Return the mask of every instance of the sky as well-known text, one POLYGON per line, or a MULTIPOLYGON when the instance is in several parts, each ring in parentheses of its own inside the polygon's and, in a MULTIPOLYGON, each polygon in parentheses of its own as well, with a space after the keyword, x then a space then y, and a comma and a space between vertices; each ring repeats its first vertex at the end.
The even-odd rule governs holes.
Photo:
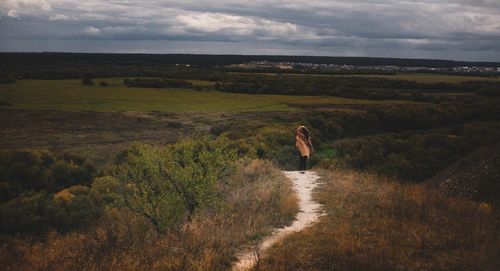
POLYGON ((181 1, 135 0, 0 0, 0 52, 38 52, 45 51, 78 52, 147 53, 243 54, 351 56, 447 59, 477 61, 500 61, 500 0, 426 0, 422 1, 400 0, 343 1, 329 0, 241 0, 237 1, 219 0, 181 1))

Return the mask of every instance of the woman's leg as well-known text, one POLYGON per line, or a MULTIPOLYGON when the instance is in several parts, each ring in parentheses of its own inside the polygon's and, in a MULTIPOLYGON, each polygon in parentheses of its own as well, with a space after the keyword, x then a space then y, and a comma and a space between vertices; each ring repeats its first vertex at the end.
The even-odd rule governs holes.
POLYGON ((307 168, 306 167, 307 156, 300 156, 300 170, 303 171, 307 168))
POLYGON ((299 150, 298 154, 299 158, 299 171, 302 171, 303 163, 302 155, 301 154, 299 150))

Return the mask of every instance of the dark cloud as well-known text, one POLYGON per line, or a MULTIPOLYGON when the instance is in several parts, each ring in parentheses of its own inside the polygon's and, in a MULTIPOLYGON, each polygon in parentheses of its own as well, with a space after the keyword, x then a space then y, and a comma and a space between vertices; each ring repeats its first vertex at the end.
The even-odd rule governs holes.
POLYGON ((444 0, 440 1, 360 0, 341 1, 325 0, 242 0, 238 1, 218 0, 191 1, 129 0, 115 1, 81 0, 4 0, 0 5, 0 51, 77 51, 100 52, 197 53, 276 54, 338 55, 437 58, 447 58, 463 60, 500 60, 500 0, 444 0))

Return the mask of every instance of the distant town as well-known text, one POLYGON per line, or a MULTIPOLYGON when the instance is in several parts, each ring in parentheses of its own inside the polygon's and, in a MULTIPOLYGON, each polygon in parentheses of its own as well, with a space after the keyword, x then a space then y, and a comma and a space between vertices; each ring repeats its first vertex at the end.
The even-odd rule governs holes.
POLYGON ((392 73, 401 72, 414 72, 437 73, 477 74, 488 75, 500 75, 500 67, 468 66, 441 67, 409 66, 385 65, 357 65, 335 64, 325 64, 296 62, 281 62, 259 61, 251 61, 246 63, 229 65, 230 68, 255 69, 269 69, 292 70, 303 70, 323 72, 362 71, 372 71, 392 73))

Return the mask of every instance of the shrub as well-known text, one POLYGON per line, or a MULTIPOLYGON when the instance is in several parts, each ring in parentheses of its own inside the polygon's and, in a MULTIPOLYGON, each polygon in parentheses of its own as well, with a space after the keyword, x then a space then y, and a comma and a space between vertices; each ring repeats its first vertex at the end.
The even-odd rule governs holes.
POLYGON ((75 155, 67 154, 60 156, 56 156, 50 152, 35 150, 23 150, 19 151, 0 152, 0 184, 1 194, 0 201, 5 201, 13 198, 25 191, 33 190, 38 191, 45 190, 50 193, 55 192, 73 185, 84 184, 90 184, 95 171, 93 167, 86 163, 83 158, 75 155))
POLYGON ((0 99, 0 106, 12 106, 12 104, 11 103, 0 99))
POLYGON ((297 170, 299 161, 298 158, 298 152, 295 146, 291 146, 287 145, 289 146, 283 146, 274 157, 272 161, 277 164, 280 168, 287 170, 297 170))
POLYGON ((109 176, 105 176, 103 177, 99 177, 94 179, 91 186, 90 191, 90 195, 94 202, 100 206, 107 206, 120 207, 124 206, 123 197, 121 188, 120 183, 116 178, 109 176))
POLYGON ((58 161, 51 165, 50 170, 53 177, 54 182, 54 186, 58 188, 62 188, 74 185, 81 184, 90 184, 93 176, 93 172, 84 166, 70 161, 58 161))
POLYGON ((82 80, 82 84, 85 85, 89 86, 93 86, 94 84, 93 80, 90 78, 85 78, 83 79, 82 80))
POLYGON ((49 200, 49 195, 45 192, 28 191, 23 193, 11 200, 3 203, 0 206, 0 217, 2 218, 0 221, 0 233, 4 234, 27 233, 45 233, 49 228, 49 222, 46 213, 47 204, 49 200))
POLYGON ((479 123, 441 129, 432 130, 418 133, 397 133, 383 134, 338 140, 332 145, 336 151, 336 158, 341 162, 353 168, 374 171, 389 176, 397 177, 403 180, 420 182, 429 178, 445 167, 459 159, 463 155, 470 153, 478 147, 494 142, 500 133, 500 123, 479 123), (449 136, 450 129, 458 135, 449 136))
MULTIPOLYGON (((0 233, 5 234, 13 234, 17 233, 28 234, 37 234, 42 235, 51 230, 55 230, 63 232, 87 226, 99 217, 102 209, 98 202, 91 197, 91 192, 89 187, 77 185, 62 190, 54 194, 47 193, 46 191, 32 191, 24 192, 9 201, 3 202, 0 206, 0 215, 2 218, 0 225, 0 233)), ((104 194, 98 194, 99 198, 104 198, 104 194)))
POLYGON ((124 200, 127 207, 149 219, 156 228, 161 231, 170 225, 179 223, 182 218, 186 216, 190 217, 200 207, 210 204, 215 200, 217 184, 219 180, 230 173, 232 162, 235 158, 235 151, 227 147, 231 145, 226 140, 211 140, 206 137, 183 140, 171 147, 165 148, 156 147, 149 145, 136 145, 128 152, 124 159, 114 170, 114 175, 121 181, 124 191, 124 200))
POLYGON ((88 226, 93 221, 99 217, 101 210, 97 204, 90 198, 90 189, 85 186, 74 186, 63 190, 55 194, 50 204, 50 206, 47 210, 47 216, 51 219, 50 224, 55 228, 62 232, 81 227, 88 226))

